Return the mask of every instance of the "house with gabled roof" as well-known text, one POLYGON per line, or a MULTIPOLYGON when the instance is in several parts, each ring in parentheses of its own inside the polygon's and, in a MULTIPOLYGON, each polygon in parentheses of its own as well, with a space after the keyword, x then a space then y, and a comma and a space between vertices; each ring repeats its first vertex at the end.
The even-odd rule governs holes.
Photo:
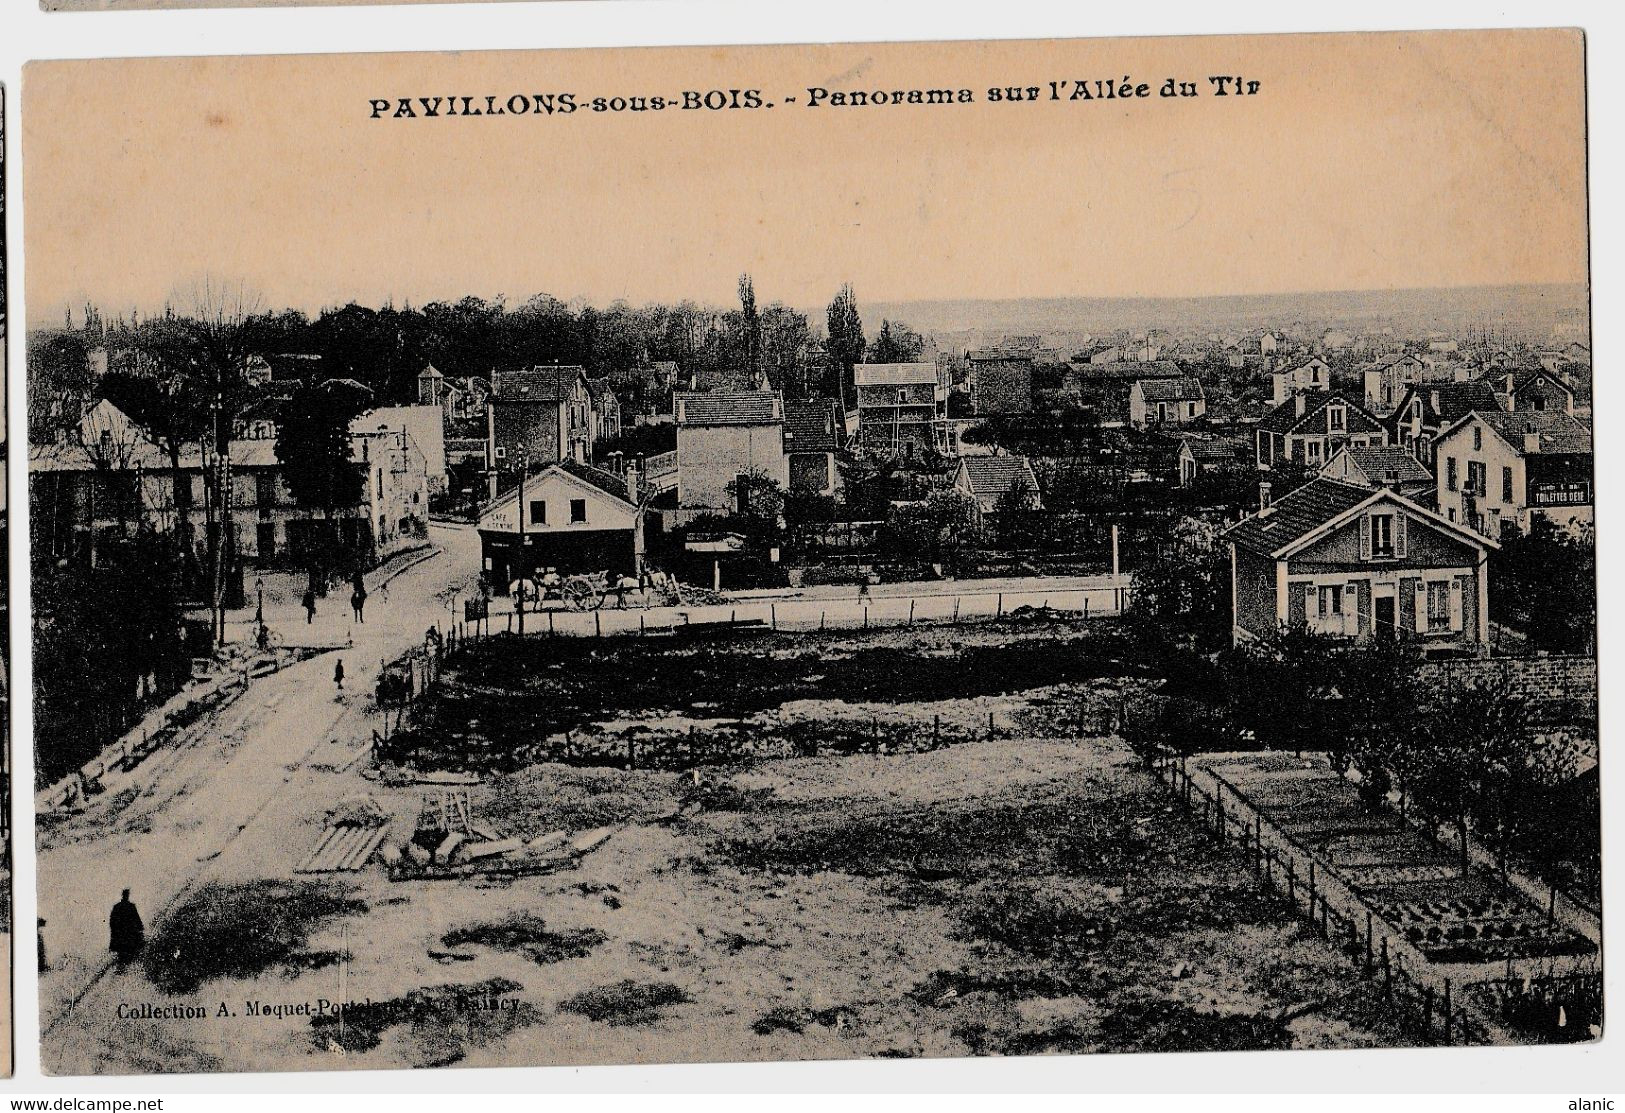
POLYGON ((803 400, 785 400, 784 405, 784 445, 789 464, 789 489, 833 496, 840 490, 841 484, 836 458, 842 447, 843 422, 838 402, 828 397, 803 400))
POLYGON ((615 576, 639 574, 645 561, 644 512, 640 504, 640 475, 634 467, 621 476, 570 459, 549 464, 483 507, 477 526, 481 541, 483 571, 495 591, 506 595, 511 582, 538 576, 551 569, 563 575, 608 572, 615 576))
POLYGON ((1535 368, 1517 372, 1508 371, 1497 376, 1504 408, 1510 411, 1540 412, 1549 411, 1574 415, 1576 406, 1576 392, 1561 376, 1544 368, 1535 368))
POLYGON ((1442 433, 1437 444, 1441 465, 1436 487, 1437 505, 1446 516, 1490 537, 1499 538, 1506 527, 1527 531, 1536 517, 1545 517, 1564 529, 1574 529, 1593 521, 1593 455, 1591 430, 1572 416, 1559 410, 1506 412, 1497 410, 1469 412, 1442 433))
POLYGON ((724 513, 734 508, 737 491, 728 490, 741 476, 758 473, 787 489, 789 485, 789 460, 784 441, 785 410, 782 397, 777 392, 762 390, 681 392, 674 394, 678 504, 680 508, 724 513))
POLYGON ((491 472, 490 489, 493 498, 498 486, 497 472, 514 473, 527 457, 532 467, 567 458, 583 464, 591 459, 593 443, 592 404, 584 368, 578 365, 537 365, 531 368, 496 372, 486 406, 488 468, 491 472))
POLYGON ((1339 451, 1319 471, 1321 477, 1369 488, 1388 487, 1424 506, 1433 503, 1434 476, 1403 448, 1393 445, 1372 446, 1348 446, 1339 451))
POLYGON ((1282 630, 1302 628, 1340 638, 1415 638, 1428 655, 1488 655, 1488 554, 1497 544, 1384 487, 1372 488, 1319 477, 1273 502, 1267 482, 1261 485, 1261 509, 1225 531, 1232 563, 1232 634, 1236 645, 1282 630))
POLYGON ((1191 485, 1199 476, 1245 466, 1248 460, 1245 447, 1230 439, 1186 434, 1180 438, 1180 447, 1176 456, 1178 479, 1181 486, 1191 485))
POLYGON ((1128 412, 1130 424, 1141 429, 1158 425, 1185 425, 1195 421, 1206 414, 1206 397, 1200 381, 1193 377, 1184 377, 1135 380, 1130 388, 1128 400, 1128 412))
POLYGON ((1425 369, 1421 359, 1409 353, 1398 353, 1382 357, 1365 365, 1361 370, 1365 404, 1375 413, 1388 414, 1395 408, 1407 387, 1422 381, 1425 369))
POLYGON ((1272 403, 1278 405, 1286 401, 1297 391, 1326 390, 1330 388, 1330 366, 1320 356, 1311 356, 1282 366, 1272 373, 1272 403))
POLYGON ((1019 497, 1028 509, 1042 509, 1041 491, 1028 458, 1022 455, 994 455, 990 456, 970 456, 962 458, 955 473, 953 488, 974 499, 979 515, 997 514, 1012 497, 1019 497))
POLYGON ((1374 415, 1341 392, 1327 391, 1298 392, 1262 418, 1254 430, 1257 467, 1268 469, 1279 463, 1290 462, 1317 469, 1346 445, 1363 446, 1388 443, 1388 433, 1374 415))
POLYGON ((1392 442, 1406 448, 1421 463, 1436 473, 1435 442, 1443 430, 1472 410, 1491 411, 1503 408, 1492 386, 1480 379, 1466 382, 1414 383, 1406 389, 1394 411, 1384 419, 1392 442))

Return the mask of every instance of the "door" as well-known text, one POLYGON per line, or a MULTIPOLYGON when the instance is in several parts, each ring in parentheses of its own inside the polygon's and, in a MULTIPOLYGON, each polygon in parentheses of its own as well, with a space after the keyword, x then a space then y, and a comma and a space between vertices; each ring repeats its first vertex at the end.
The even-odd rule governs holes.
POLYGON ((1396 596, 1392 594, 1378 594, 1373 597, 1373 622, 1375 635, 1380 638, 1394 638, 1397 627, 1396 596))

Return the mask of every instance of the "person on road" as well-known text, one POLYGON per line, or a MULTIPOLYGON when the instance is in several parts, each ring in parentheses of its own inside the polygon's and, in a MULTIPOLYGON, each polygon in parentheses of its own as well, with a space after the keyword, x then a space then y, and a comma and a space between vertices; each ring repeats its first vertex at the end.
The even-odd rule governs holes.
POLYGON ((313 589, 307 587, 303 595, 302 604, 307 613, 307 625, 312 624, 316 611, 316 597, 313 589))
POLYGON ((364 608, 367 598, 367 594, 364 589, 357 588, 352 595, 351 602, 355 622, 364 623, 364 608))
POLYGON ((138 909, 130 899, 130 889, 124 889, 120 900, 113 908, 109 916, 110 948, 118 957, 118 965, 121 970, 137 957, 144 946, 144 925, 138 909))
POLYGON ((338 691, 342 693, 345 674, 344 664, 341 659, 336 662, 334 673, 334 679, 338 691))

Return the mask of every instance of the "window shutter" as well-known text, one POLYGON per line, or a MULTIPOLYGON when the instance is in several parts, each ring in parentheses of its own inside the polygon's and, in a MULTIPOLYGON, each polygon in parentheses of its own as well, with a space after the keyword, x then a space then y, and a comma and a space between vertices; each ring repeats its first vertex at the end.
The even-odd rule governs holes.
POLYGON ((1316 587, 1312 582, 1304 585, 1305 624, 1311 629, 1319 630, 1319 612, 1318 595, 1316 587))
POLYGON ((1373 530, 1371 516, 1367 513, 1360 518, 1361 560, 1372 560, 1373 550, 1373 540, 1372 536, 1373 530))
POLYGON ((1407 514, 1397 511, 1394 515, 1393 525, 1394 535, 1393 539, 1394 545, 1394 551, 1396 558, 1405 558, 1407 554, 1407 514))
POLYGON ((1345 586, 1344 609, 1344 634, 1357 637, 1364 623, 1360 611, 1360 600, 1359 581, 1349 581, 1345 586))
POLYGON ((1450 581, 1450 627, 1452 631, 1462 631, 1464 623, 1464 600, 1463 583, 1458 577, 1450 581))
POLYGON ((1428 600, 1426 582, 1420 578, 1415 581, 1415 608, 1414 620, 1415 628, 1418 633, 1425 633, 1428 629, 1428 600))

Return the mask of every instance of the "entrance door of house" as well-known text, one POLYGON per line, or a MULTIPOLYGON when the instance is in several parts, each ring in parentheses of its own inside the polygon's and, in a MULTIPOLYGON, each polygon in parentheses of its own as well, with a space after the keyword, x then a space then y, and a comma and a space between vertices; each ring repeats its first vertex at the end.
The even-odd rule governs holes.
POLYGON ((1396 636, 1397 626, 1397 597, 1393 589, 1389 588, 1384 592, 1380 587, 1373 597, 1373 623, 1375 635, 1380 638, 1392 638, 1396 636))

